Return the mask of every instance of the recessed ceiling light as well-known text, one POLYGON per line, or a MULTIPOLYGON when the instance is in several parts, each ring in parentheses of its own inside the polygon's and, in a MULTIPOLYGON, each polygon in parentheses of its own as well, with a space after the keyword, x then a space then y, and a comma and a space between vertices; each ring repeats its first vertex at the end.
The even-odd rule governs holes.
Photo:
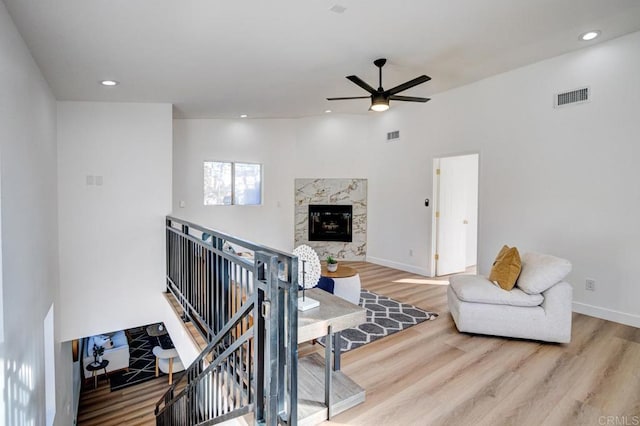
POLYGON ((324 111, 326 112, 324 113, 330 113, 333 111, 329 109, 328 109, 324 111))
POLYGON ((242 118, 246 118, 249 116, 247 114, 243 114, 239 116, 242 118))
POLYGON ((597 30, 593 31, 589 31, 580 35, 580 40, 587 41, 593 40, 594 39, 598 37, 601 33, 601 31, 597 30))
POLYGON ((110 80, 104 80, 100 82, 103 86, 107 86, 111 87, 116 86, 120 83, 118 81, 110 80))

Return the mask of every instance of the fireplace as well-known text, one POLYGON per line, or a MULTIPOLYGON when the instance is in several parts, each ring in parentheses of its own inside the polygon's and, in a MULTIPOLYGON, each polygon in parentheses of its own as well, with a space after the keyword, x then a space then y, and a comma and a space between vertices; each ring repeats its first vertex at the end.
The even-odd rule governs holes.
POLYGON ((309 241, 327 241, 352 242, 352 205, 309 205, 309 228, 308 236, 309 241))

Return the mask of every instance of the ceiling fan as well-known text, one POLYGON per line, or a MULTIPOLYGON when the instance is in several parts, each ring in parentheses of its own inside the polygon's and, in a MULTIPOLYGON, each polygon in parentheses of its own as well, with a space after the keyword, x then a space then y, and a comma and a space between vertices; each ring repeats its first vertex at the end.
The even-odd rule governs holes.
POLYGON ((362 99, 371 98, 371 105, 370 110, 381 112, 389 109, 389 100, 401 101, 418 102, 423 103, 429 101, 429 98, 406 96, 400 96, 396 94, 423 83, 429 81, 431 78, 425 74, 385 91, 382 86, 382 68, 386 62, 386 58, 379 58, 372 63, 379 68, 379 86, 377 90, 375 89, 358 77, 354 75, 345 77, 371 94, 370 96, 326 98, 330 101, 337 100, 362 99))

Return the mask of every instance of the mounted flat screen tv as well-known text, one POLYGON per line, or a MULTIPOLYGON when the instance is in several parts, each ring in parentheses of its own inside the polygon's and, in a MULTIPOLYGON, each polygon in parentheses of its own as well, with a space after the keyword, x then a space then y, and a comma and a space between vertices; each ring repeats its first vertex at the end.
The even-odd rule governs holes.
POLYGON ((352 242, 352 205, 309 205, 309 232, 308 237, 309 241, 324 241, 347 242, 352 242))

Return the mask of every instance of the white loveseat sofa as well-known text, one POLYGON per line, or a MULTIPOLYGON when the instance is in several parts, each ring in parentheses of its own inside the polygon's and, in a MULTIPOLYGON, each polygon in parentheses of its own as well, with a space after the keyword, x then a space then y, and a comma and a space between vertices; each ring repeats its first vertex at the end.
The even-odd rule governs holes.
POLYGON ((515 287, 510 291, 503 290, 484 277, 472 275, 453 276, 448 291, 448 303, 451 314, 459 331, 473 333, 529 339, 562 343, 570 343, 571 335, 572 305, 572 287, 564 279, 571 269, 571 265, 568 261, 552 256, 534 253, 526 253, 522 260, 522 270, 515 287))
POLYGON ((120 331, 102 336, 92 336, 86 339, 85 346, 83 353, 83 371, 85 379, 92 377, 92 372, 88 371, 86 367, 94 361, 93 350, 94 343, 98 342, 99 347, 101 345, 105 337, 109 337, 114 347, 104 349, 103 359, 110 361, 105 371, 109 372, 126 368, 129 368, 129 358, 130 360, 129 346, 125 331, 120 331))

